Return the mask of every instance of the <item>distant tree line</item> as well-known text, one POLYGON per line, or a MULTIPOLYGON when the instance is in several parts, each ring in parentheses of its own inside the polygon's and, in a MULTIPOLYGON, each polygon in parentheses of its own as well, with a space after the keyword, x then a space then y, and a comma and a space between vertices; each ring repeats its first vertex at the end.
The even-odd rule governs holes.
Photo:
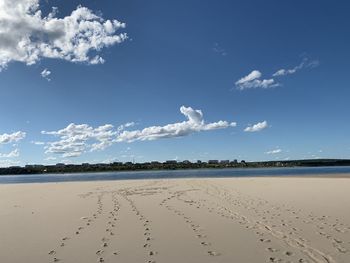
POLYGON ((191 162, 186 160, 180 162, 172 160, 164 162, 156 162, 158 161, 139 163, 125 162, 126 163, 119 162, 91 164, 87 163, 79 164, 67 164, 59 163, 55 165, 27 165, 23 167, 19 166, 13 166, 5 168, 0 168, 0 175, 31 174, 54 173, 71 173, 94 172, 125 171, 152 170, 165 170, 188 169, 210 169, 233 168, 246 168, 291 167, 306 167, 329 166, 350 166, 350 159, 311 159, 309 160, 270 161, 256 162, 246 162, 243 160, 239 162, 236 160, 231 161, 227 160, 210 160, 206 162, 199 161, 195 162, 191 162))

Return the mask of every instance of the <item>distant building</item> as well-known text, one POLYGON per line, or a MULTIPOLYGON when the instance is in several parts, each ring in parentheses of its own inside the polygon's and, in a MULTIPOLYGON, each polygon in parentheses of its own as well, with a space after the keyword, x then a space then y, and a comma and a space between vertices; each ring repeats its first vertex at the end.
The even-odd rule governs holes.
POLYGON ((210 160, 209 159, 208 164, 217 164, 220 162, 217 160, 210 160))
POLYGON ((66 165, 63 163, 56 163, 56 167, 64 167, 66 165))
POLYGON ((196 164, 197 163, 198 164, 202 164, 202 161, 201 160, 197 160, 196 164))
POLYGON ((38 165, 35 164, 31 165, 25 165, 25 168, 28 169, 43 169, 44 167, 44 165, 38 165))
POLYGON ((228 160, 222 160, 221 159, 220 164, 229 164, 230 161, 228 160))
POLYGON ((167 164, 177 164, 177 161, 175 160, 168 160, 164 163, 167 164))
POLYGON ((181 163, 186 164, 190 164, 192 163, 188 160, 185 160, 181 163))

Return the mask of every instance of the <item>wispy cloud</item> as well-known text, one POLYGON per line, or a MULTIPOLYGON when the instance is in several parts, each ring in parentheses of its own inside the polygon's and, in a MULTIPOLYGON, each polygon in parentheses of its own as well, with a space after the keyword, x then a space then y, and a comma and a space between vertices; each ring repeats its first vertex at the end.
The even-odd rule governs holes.
POLYGON ((42 77, 46 79, 47 81, 51 81, 50 77, 49 76, 51 75, 51 71, 47 69, 45 69, 40 73, 42 77))
POLYGON ((214 52, 219 54, 223 56, 226 56, 227 54, 226 50, 221 47, 218 43, 214 43, 214 47, 212 49, 214 52))
POLYGON ((6 68, 8 64, 13 61, 23 62, 28 65, 36 64, 41 58, 61 59, 73 62, 83 62, 89 64, 99 64, 104 62, 104 59, 97 54, 103 48, 122 42, 127 39, 126 33, 117 33, 118 29, 125 28, 125 23, 122 23, 117 20, 105 20, 86 7, 79 6, 69 15, 62 18, 56 17, 58 11, 56 7, 52 8, 52 12, 43 18, 40 8, 39 0, 18 0, 14 1, 6 0, 1 0, 0 6, 0 70, 6 68))
POLYGON ((5 144, 10 143, 17 142, 25 138, 26 134, 27 133, 20 131, 18 131, 10 134, 4 133, 5 134, 0 134, 0 144, 5 144))
POLYGON ((282 149, 278 148, 276 149, 275 149, 265 152, 265 154, 269 154, 269 155, 273 154, 277 154, 282 152, 282 149))
POLYGON ((280 84, 276 82, 273 78, 267 79, 261 79, 262 75, 262 73, 261 72, 257 70, 253 70, 252 72, 238 80, 235 84, 237 88, 237 89, 242 90, 254 88, 265 88, 263 89, 270 88, 280 86, 280 84))
POLYGON ((319 65, 319 61, 317 60, 311 60, 311 62, 308 58, 304 58, 301 63, 293 68, 289 69, 280 69, 273 74, 274 77, 289 75, 294 74, 298 71, 302 70, 304 68, 313 68, 318 66, 319 65))
POLYGON ((0 158, 12 158, 19 157, 19 151, 18 149, 14 149, 14 150, 6 154, 4 154, 0 153, 0 158))
POLYGON ((260 122, 256 124, 249 126, 244 129, 245 132, 258 132, 268 127, 268 125, 267 121, 262 121, 264 122, 260 122))
POLYGON ((271 78, 262 79, 262 73, 258 70, 254 70, 247 75, 235 82, 235 85, 238 90, 243 90, 255 88, 261 88, 265 89, 270 88, 281 86, 281 84, 274 79, 277 77, 284 76, 294 74, 299 71, 305 68, 313 68, 319 65, 319 60, 309 60, 308 58, 304 58, 300 64, 290 69, 280 69, 273 74, 272 74, 271 78))
POLYGON ((115 129, 113 125, 108 124, 94 128, 86 124, 78 124, 71 123, 66 128, 56 131, 42 131, 42 134, 51 135, 59 138, 59 140, 48 142, 45 147, 47 154, 60 154, 63 158, 70 157, 77 157, 85 152, 105 149, 115 143, 154 140, 165 138, 173 138, 187 136, 193 133, 227 128, 236 126, 235 122, 222 121, 206 123, 203 118, 203 114, 201 110, 195 110, 190 107, 181 106, 180 111, 187 119, 186 121, 159 126, 153 126, 145 128, 141 130, 125 130, 134 126, 135 122, 131 122, 121 125, 115 129))
POLYGON ((32 144, 39 145, 44 145, 45 143, 46 142, 38 141, 31 141, 32 144))
POLYGON ((46 161, 52 161, 57 160, 57 158, 52 156, 50 156, 44 159, 46 161))
POLYGON ((16 160, 8 159, 4 159, 6 160, 0 160, 0 167, 6 167, 18 165, 20 164, 20 161, 16 160))

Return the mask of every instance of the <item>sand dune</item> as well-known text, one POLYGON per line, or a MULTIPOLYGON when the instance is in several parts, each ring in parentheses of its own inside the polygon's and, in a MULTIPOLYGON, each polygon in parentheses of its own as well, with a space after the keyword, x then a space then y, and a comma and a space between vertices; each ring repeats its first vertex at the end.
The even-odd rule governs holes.
POLYGON ((89 262, 158 263, 199 262, 203 263, 226 262, 254 263, 259 262, 327 262, 350 262, 350 180, 346 178, 234 178, 230 179, 183 179, 61 183, 0 185, 0 263, 15 263, 62 262, 66 263, 89 262))

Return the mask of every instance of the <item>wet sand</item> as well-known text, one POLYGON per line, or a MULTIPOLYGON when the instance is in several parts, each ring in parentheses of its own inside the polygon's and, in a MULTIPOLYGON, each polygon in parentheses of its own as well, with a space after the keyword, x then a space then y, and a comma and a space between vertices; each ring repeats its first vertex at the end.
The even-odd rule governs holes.
POLYGON ((298 263, 313 262, 350 262, 350 178, 283 178, 267 178, 177 179, 57 183, 0 185, 0 263, 21 263, 60 262, 71 263, 84 262, 163 263, 194 262, 198 263, 229 262, 247 263, 274 262, 294 262, 298 263))

